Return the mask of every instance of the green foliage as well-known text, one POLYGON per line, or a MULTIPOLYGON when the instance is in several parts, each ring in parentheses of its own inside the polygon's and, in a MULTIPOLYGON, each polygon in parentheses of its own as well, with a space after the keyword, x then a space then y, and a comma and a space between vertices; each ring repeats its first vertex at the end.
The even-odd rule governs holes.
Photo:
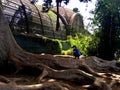
POLYGON ((69 36, 69 39, 63 42, 66 44, 62 44, 64 48, 64 46, 67 44, 68 47, 70 47, 66 49, 62 48, 62 54, 66 54, 64 55, 68 54, 72 54, 72 48, 70 48, 74 45, 76 45, 79 50, 80 50, 83 55, 97 55, 97 45, 99 41, 95 36, 95 35, 90 36, 92 35, 84 35, 80 33, 78 35, 77 33, 75 37, 69 36))
POLYGON ((98 0, 98 2, 96 6, 95 14, 95 18, 94 22, 98 25, 99 25, 99 28, 100 32, 99 37, 100 41, 98 45, 98 49, 99 57, 103 58, 104 59, 112 60, 116 58, 115 55, 115 54, 119 49, 120 51, 120 9, 119 11, 120 7, 120 0, 98 0))
POLYGON ((91 35, 87 49, 88 52, 86 53, 91 56, 91 55, 94 56, 92 55, 97 56, 98 56, 98 50, 99 38, 97 37, 99 34, 99 32, 95 32, 93 33, 95 34, 91 35))
POLYGON ((59 55, 62 51, 62 45, 60 41, 61 40, 56 39, 51 41, 53 41, 53 43, 52 48, 53 46, 52 50, 56 53, 59 53, 59 55))
MULTIPOLYGON (((72 52, 71 44, 69 40, 61 40, 60 42, 62 46, 62 50, 61 54, 66 55, 70 55, 72 52)), ((71 37, 71 35, 69 39, 73 38, 71 37)))
POLYGON ((72 53, 72 49, 67 49, 69 50, 62 50, 61 54, 66 55, 71 55, 72 53))
POLYGON ((73 12, 77 13, 78 11, 79 13, 79 9, 77 8, 73 8, 73 12))
POLYGON ((49 10, 48 13, 53 21, 55 21, 57 16, 55 15, 57 14, 53 13, 53 11, 49 10))

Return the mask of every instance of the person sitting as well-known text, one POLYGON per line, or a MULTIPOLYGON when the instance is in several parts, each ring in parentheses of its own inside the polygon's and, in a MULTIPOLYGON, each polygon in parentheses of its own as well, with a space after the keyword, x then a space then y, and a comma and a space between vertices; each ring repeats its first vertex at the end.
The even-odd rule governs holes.
POLYGON ((77 47, 75 45, 71 48, 73 48, 73 54, 76 60, 77 57, 78 58, 78 60, 81 54, 77 47))

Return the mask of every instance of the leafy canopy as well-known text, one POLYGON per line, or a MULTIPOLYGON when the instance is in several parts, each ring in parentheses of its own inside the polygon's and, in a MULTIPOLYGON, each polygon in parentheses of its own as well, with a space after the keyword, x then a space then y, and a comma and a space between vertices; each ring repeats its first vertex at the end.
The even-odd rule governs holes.
POLYGON ((96 4, 95 15, 95 19, 97 19, 93 21, 96 21, 97 25, 99 25, 100 35, 99 34, 100 42, 98 48, 99 57, 103 58, 104 59, 111 60, 115 58, 117 56, 119 56, 120 48, 120 0, 98 0, 98 3, 96 4), (119 55, 114 55, 117 53, 119 55))

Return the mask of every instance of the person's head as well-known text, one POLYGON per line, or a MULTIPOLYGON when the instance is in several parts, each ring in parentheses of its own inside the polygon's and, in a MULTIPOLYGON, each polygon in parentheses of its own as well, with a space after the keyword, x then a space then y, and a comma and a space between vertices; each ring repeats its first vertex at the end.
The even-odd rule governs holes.
POLYGON ((72 48, 76 48, 75 44, 74 46, 73 44, 72 48))

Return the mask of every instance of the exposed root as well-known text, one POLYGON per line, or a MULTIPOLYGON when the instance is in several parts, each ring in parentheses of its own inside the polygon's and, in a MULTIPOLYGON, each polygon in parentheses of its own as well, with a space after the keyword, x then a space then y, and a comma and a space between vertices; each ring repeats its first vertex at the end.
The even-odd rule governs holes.
POLYGON ((85 61, 87 65, 96 70, 103 70, 106 71, 104 70, 116 71, 120 71, 119 62, 114 60, 110 61, 101 59, 97 57, 93 56, 89 57, 87 57, 85 61))
POLYGON ((10 81, 7 77, 0 75, 0 81, 5 83, 9 83, 10 81))
POLYGON ((76 89, 66 84, 58 82, 48 82, 46 83, 39 84, 29 85, 17 85, 13 86, 15 85, 11 86, 7 84, 4 84, 0 85, 0 90, 74 90, 76 89))
POLYGON ((80 84, 86 84, 90 83, 88 84, 92 83, 90 84, 94 83, 95 79, 95 77, 90 74, 87 73, 83 71, 78 69, 74 69, 60 70, 55 70, 45 65, 41 64, 37 65, 41 68, 42 66, 44 68, 43 72, 39 77, 39 83, 41 79, 42 81, 42 77, 43 78, 47 76, 51 78, 60 79, 71 81, 73 82, 73 81, 80 84))

